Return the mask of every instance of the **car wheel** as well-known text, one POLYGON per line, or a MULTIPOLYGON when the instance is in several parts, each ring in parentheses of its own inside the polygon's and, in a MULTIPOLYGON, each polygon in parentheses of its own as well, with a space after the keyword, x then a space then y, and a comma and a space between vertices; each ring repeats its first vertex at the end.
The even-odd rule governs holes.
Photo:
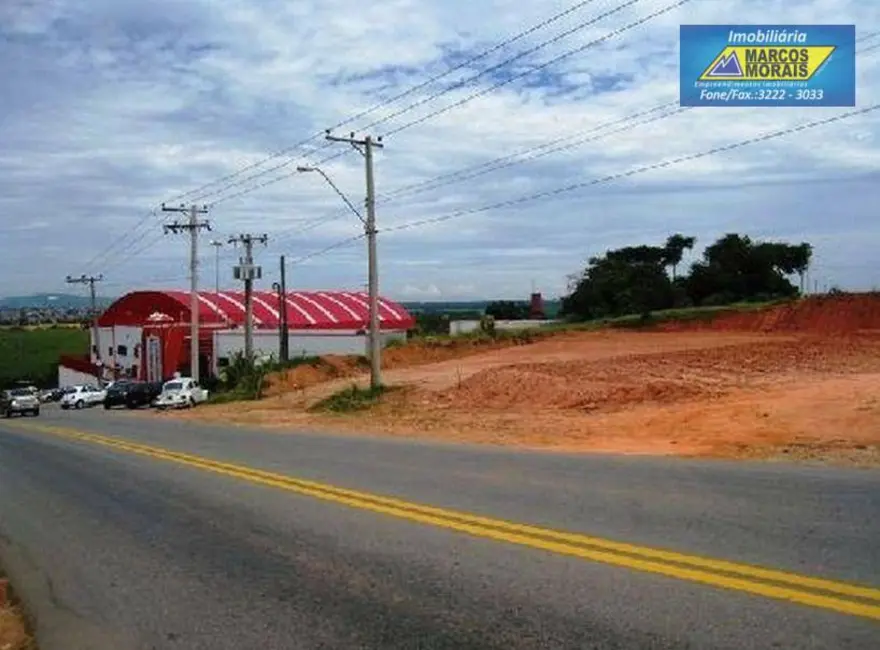
POLYGON ((12 411, 10 410, 6 410, 4 413, 4 417, 7 418, 11 418, 12 414, 12 411))
POLYGON ((38 417, 40 414, 40 410, 38 407, 37 409, 33 409, 32 412, 31 412, 34 417, 38 417))
POLYGON ((84 408, 84 404, 83 400, 78 400, 75 404, 75 408, 77 409, 81 409, 84 408))
POLYGON ((111 409, 111 405, 110 404, 105 402, 104 405, 103 404, 105 410, 109 410, 111 409))

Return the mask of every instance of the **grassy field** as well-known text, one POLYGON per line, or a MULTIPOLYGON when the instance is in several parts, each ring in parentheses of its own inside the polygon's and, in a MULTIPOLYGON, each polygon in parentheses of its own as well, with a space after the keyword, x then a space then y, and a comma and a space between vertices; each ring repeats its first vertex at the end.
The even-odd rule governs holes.
POLYGON ((89 332, 81 329, 66 327, 56 328, 24 329, 7 328, 0 330, 0 388, 18 379, 31 381, 42 387, 52 386, 57 380, 57 361, 62 354, 84 354, 88 352, 89 332))

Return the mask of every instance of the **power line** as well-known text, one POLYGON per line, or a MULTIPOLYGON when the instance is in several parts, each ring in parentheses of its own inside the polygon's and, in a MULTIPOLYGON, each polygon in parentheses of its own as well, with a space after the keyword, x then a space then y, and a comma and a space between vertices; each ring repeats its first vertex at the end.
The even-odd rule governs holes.
MULTIPOLYGON (((637 112, 588 129, 585 133, 594 135, 575 134, 561 137, 544 144, 529 148, 488 161, 401 187, 379 197, 376 204, 385 204, 396 200, 403 195, 414 195, 433 190, 446 185, 472 179, 485 174, 527 162, 550 154, 569 149, 625 131, 673 116, 690 109, 691 107, 678 108, 670 112, 653 115, 659 112, 677 106, 679 102, 668 102, 647 110, 637 112), (641 117, 649 117, 649 119, 627 124, 641 117), (622 124, 618 129, 604 131, 609 127, 622 124), (536 155, 522 158, 531 152, 536 155)), ((331 215, 317 218, 291 232, 282 241, 311 230, 321 225, 344 216, 345 212, 336 212, 331 215)))
POLYGON ((653 115, 641 121, 633 122, 634 118, 646 116, 665 108, 674 107, 678 102, 672 102, 643 112, 634 114, 594 128, 587 131, 596 135, 584 136, 566 136, 538 146, 530 148, 461 170, 453 172, 402 188, 385 195, 391 200, 401 196, 417 194, 451 184, 468 180, 502 169, 538 159, 551 154, 569 150, 610 136, 677 115, 692 109, 694 107, 679 107, 669 112, 653 115), (624 124, 609 131, 603 131, 602 129, 615 124, 624 124), (523 158, 526 154, 533 154, 523 158))
MULTIPOLYGON (((517 80, 544 69, 569 57, 589 49, 688 3, 693 0, 678 0, 673 3, 651 13, 618 29, 613 30, 604 36, 567 51, 542 64, 516 74, 457 101, 420 117, 390 131, 385 135, 391 135, 425 122, 488 94, 517 80)), ((296 172, 288 172, 214 201, 212 206, 253 192, 293 176, 296 172)), ((290 160, 240 181, 242 183, 287 166, 294 161, 290 160)), ((642 0, 629 0, 622 5, 599 16, 600 19, 642 0)), ((390 116, 374 122, 369 126, 375 126, 407 111, 398 111, 390 116)), ((336 154, 318 163, 320 165, 343 154, 336 154)), ((491 70, 506 64, 506 61, 489 69, 491 70)), ((219 193, 230 188, 222 188, 219 193)), ((439 93, 435 98, 446 93, 439 93)))
MULTIPOLYGON (((573 34, 583 30, 606 18, 644 0, 628 0, 615 7, 575 26, 518 54, 448 87, 437 93, 430 95, 367 125, 364 129, 369 129, 389 121, 416 108, 447 94, 452 91, 463 87, 489 73, 497 71, 514 62, 531 55, 573 34)), ((391 130, 387 135, 395 133, 402 129, 391 130)), ((682 0, 686 2, 691 0, 682 0)))
MULTIPOLYGON (((382 101, 331 127, 330 131, 337 130, 417 92, 470 65, 552 24, 592 3, 597 0, 583 0, 573 6, 471 57, 388 99, 382 101)), ((258 162, 187 193, 188 195, 239 176, 243 173, 260 166, 271 160, 281 157, 323 136, 325 132, 319 132, 258 162)), ((287 166, 294 161, 289 160, 208 193, 197 196, 194 200, 201 201, 208 197, 217 195, 230 188, 287 166)), ((385 122, 402 113, 398 112, 364 127, 361 131, 371 128, 385 122)), ((454 90, 457 86, 453 86, 432 97, 432 99, 454 90)), ((499 67, 494 66, 470 79, 471 80, 499 67)), ((415 104, 403 110, 405 112, 421 104, 415 104)), ((628 0, 628 5, 643 0, 628 0)), ((326 149, 330 145, 324 145, 319 151, 326 149)), ((553 39, 558 41, 561 36, 553 39)))
POLYGON ((601 37, 573 49, 567 51, 535 67, 512 76, 489 87, 457 101, 447 106, 429 113, 387 132, 385 136, 390 136, 420 124, 461 106, 535 72, 542 70, 565 59, 611 39, 690 2, 692 0, 677 0, 677 1, 613 31, 601 37))
POLYGON ((524 203, 551 197, 578 189, 597 185, 694 160, 785 136, 793 133, 844 120, 880 109, 880 103, 868 107, 843 113, 830 117, 771 132, 741 141, 713 148, 709 150, 693 154, 689 154, 586 181, 574 183, 558 188, 499 202, 486 206, 461 210, 446 215, 414 221, 383 229, 386 233, 418 227, 506 207, 511 207, 524 203))
MULTIPOLYGON (((591 3, 594 0, 585 0, 515 35, 488 49, 457 64, 419 84, 412 87, 359 113, 336 125, 332 128, 339 128, 357 120, 420 90, 469 65, 553 23, 591 3)), ((106 249, 101 251, 84 266, 92 267, 100 260, 106 261, 124 253, 134 245, 145 238, 147 230, 121 249, 114 249, 117 243, 123 241, 144 226, 150 219, 158 217, 155 208, 142 216, 131 231, 125 232, 111 242, 106 249)), ((237 171, 177 196, 175 200, 236 177, 269 161, 301 147, 319 138, 323 133, 316 133, 308 138, 275 153, 262 160, 246 166, 237 171)), ((215 201, 213 205, 233 199, 260 189, 291 176, 291 173, 281 176, 215 201)), ((236 183, 239 184, 256 177, 284 167, 290 164, 292 160, 236 183)), ((880 35, 880 31, 874 31, 857 38, 855 42, 860 43, 880 35)), ((515 57, 483 71, 479 76, 526 55, 522 53, 515 57)), ((320 165, 349 153, 347 150, 332 155, 315 164, 320 165)), ((445 108, 434 114, 419 119, 423 122, 458 105, 454 104, 445 108)), ((460 82, 433 96, 435 98, 461 86, 460 82)), ((859 53, 866 53, 880 48, 880 43, 862 49, 859 53)), ((399 111, 370 125, 371 127, 384 122, 399 114, 399 111)), ((572 32, 568 31, 538 46, 539 48, 572 32)), ((392 134, 421 122, 417 121, 396 129, 392 134)), ((224 192, 233 186, 229 186, 199 198, 224 192)), ((546 65, 526 72, 529 74, 554 62, 550 61, 546 65)), ((154 244, 148 244, 145 248, 150 248, 154 244)), ((139 253, 146 249, 138 249, 139 253)), ((570 52, 563 56, 570 56, 570 52)), ((467 98, 468 101, 476 97, 467 98)), ((512 78, 505 83, 516 79, 512 78)), ((474 80, 475 76, 468 80, 474 80)))

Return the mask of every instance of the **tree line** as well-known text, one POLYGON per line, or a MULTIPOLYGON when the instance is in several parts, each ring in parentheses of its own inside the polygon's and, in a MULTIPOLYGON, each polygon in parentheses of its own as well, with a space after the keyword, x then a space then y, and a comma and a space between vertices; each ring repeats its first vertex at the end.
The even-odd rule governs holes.
POLYGON ((685 273, 678 273, 685 252, 694 248, 697 238, 676 233, 672 235, 660 246, 641 245, 609 250, 603 255, 590 258, 585 269, 569 279, 569 294, 562 298, 561 316, 581 320, 636 314, 646 316, 657 310, 698 306, 718 306, 740 302, 760 302, 797 296, 802 289, 804 276, 811 262, 813 251, 811 244, 804 242, 797 244, 769 241, 755 241, 745 235, 729 232, 707 247, 699 260, 695 261, 685 273), (797 276, 801 289, 791 281, 797 276))

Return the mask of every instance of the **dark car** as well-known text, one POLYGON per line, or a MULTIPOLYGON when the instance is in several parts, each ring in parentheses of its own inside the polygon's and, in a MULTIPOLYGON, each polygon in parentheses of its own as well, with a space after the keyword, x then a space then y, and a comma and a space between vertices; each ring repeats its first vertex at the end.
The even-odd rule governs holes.
POLYGON ((128 380, 120 380, 115 382, 107 389, 103 404, 105 409, 109 409, 115 406, 123 406, 127 405, 128 398, 128 394, 136 388, 141 383, 128 380))
MULTIPOLYGON (((161 393, 162 387, 162 382, 131 382, 126 385, 124 393, 123 403, 127 408, 132 409, 150 405, 153 400, 161 393)), ((111 389, 116 388, 115 384, 111 389)), ((108 408, 105 401, 105 408, 108 408)))

